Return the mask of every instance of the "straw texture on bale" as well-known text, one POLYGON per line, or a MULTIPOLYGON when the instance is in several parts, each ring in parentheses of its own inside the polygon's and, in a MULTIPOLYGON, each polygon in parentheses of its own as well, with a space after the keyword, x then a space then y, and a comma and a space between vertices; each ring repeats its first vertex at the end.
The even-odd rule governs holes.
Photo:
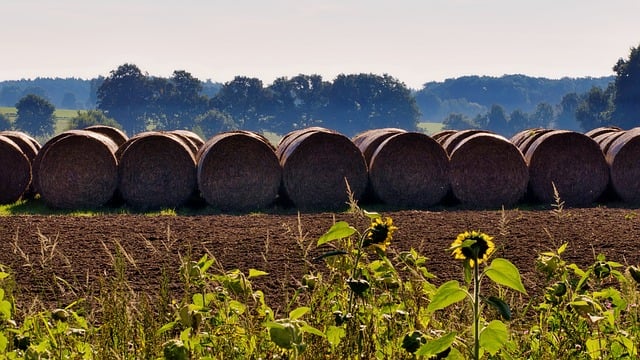
POLYGON ((606 160, 610 169, 611 186, 620 199, 625 202, 636 205, 640 204, 640 128, 634 128, 624 132, 624 134, 611 143, 606 154, 606 160))
POLYGON ((0 135, 0 204, 10 204, 15 202, 21 198, 28 188, 32 178, 30 161, 17 144, 9 138, 4 136, 0 135))
POLYGON ((77 135, 82 135, 87 131, 83 130, 68 130, 57 135, 51 138, 40 148, 32 162, 32 188, 35 193, 40 193, 40 164, 44 155, 52 144, 63 138, 76 134, 77 135))
POLYGON ((137 209, 148 210, 166 208, 176 208, 186 203, 194 193, 197 185, 196 178, 196 164, 195 155, 183 139, 173 134, 161 132, 144 132, 131 137, 126 143, 121 146, 118 153, 119 163, 118 193, 124 202, 137 209))
POLYGON ((535 140, 524 154, 529 167, 529 189, 534 197, 542 203, 549 204, 554 203, 554 193, 553 186, 555 185, 561 199, 566 205, 577 206, 589 205, 599 198, 606 188, 609 181, 609 169, 599 145, 591 138, 583 134, 571 131, 555 130, 545 133, 535 140))
POLYGON ((376 197, 385 204, 401 207, 418 208, 425 208, 436 204, 442 200, 449 190, 449 159, 442 146, 430 137, 424 134, 412 132, 394 134, 379 145, 371 160, 369 171, 369 176, 372 189, 376 197))
POLYGON ((361 152, 349 138, 337 132, 327 129, 314 127, 307 129, 296 130, 285 135, 278 145, 276 153, 282 168, 282 194, 284 198, 290 200, 296 208, 307 210, 327 210, 344 209, 348 200, 347 181, 355 199, 360 199, 367 187, 367 169, 364 158, 361 152))
POLYGON ((94 132, 80 130, 69 132, 50 141, 39 152, 38 169, 38 185, 40 194, 44 202, 50 207, 66 209, 87 208, 93 208, 103 206, 113 197, 117 184, 117 161, 115 157, 117 146, 109 137, 94 132))
POLYGON ((369 166, 373 154, 381 143, 389 137, 399 133, 405 133, 405 130, 396 128, 381 128, 379 129, 374 129, 365 131, 356 135, 353 139, 353 143, 360 149, 364 156, 367 166, 369 166))
POLYGON ((508 140, 500 135, 485 133, 476 133, 460 141, 450 154, 450 179, 452 193, 461 203, 476 208, 498 208, 502 206, 512 206, 522 199, 527 189, 529 175, 527 166, 523 156, 519 149, 508 140))
POLYGON ((94 125, 87 127, 83 130, 93 131, 106 136, 116 143, 118 147, 125 143, 128 139, 128 136, 121 130, 117 128, 111 126, 103 125, 94 125))
POLYGON ((201 147, 197 155, 197 177, 198 187, 202 196, 209 205, 224 211, 246 211, 262 209, 273 203, 277 197, 281 182, 281 168, 273 147, 256 134, 244 131, 235 131, 216 134, 201 147))

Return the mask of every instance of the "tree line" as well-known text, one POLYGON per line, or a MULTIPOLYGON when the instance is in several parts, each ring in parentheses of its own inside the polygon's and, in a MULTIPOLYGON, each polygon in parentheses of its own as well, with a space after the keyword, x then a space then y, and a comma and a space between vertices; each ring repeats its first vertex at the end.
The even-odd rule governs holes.
POLYGON ((640 126, 640 47, 633 47, 627 59, 620 58, 613 67, 616 76, 604 87, 593 86, 587 91, 580 93, 574 91, 565 94, 559 103, 554 105, 546 102, 539 102, 531 112, 525 112, 519 108, 508 113, 503 105, 493 104, 488 111, 471 117, 462 113, 450 113, 443 121, 445 129, 486 129, 503 135, 510 136, 521 130, 533 128, 551 128, 584 131, 603 126, 615 126, 627 129, 640 126))
MULTIPOLYGON (((150 76, 133 64, 123 64, 106 76, 91 80, 89 84, 94 110, 80 112, 71 122, 74 129, 101 122, 119 127, 131 134, 150 129, 164 130, 183 129, 196 131, 205 137, 223 131, 237 129, 282 133, 310 126, 322 126, 334 129, 350 136, 365 129, 385 127, 397 127, 415 131, 418 120, 428 118, 435 122, 442 122, 447 129, 483 128, 508 136, 522 129, 538 127, 558 128, 585 131, 598 126, 614 125, 626 128, 637 126, 640 102, 640 59, 638 48, 632 48, 627 59, 620 58, 613 68, 616 76, 609 78, 593 78, 549 80, 509 74, 500 78, 471 76, 426 84, 419 92, 408 89, 405 84, 389 75, 360 74, 340 75, 332 81, 326 81, 319 75, 303 75, 279 78, 266 87, 260 79, 240 76, 223 84, 202 81, 183 70, 177 70, 168 78, 150 76)), ((53 133, 53 105, 41 92, 24 94, 16 103, 17 117, 14 124, 0 115, 0 128, 16 128, 40 137, 53 133)), ((7 96, 6 85, 0 93, 0 100, 7 96)))

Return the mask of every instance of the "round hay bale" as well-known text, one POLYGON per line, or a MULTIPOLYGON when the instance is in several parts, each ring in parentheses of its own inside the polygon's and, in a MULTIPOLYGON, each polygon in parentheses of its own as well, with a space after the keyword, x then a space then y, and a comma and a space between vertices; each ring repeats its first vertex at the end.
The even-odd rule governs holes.
POLYGON ((281 182, 282 171, 277 157, 271 145, 265 142, 261 136, 244 131, 222 133, 215 135, 206 142, 197 155, 197 179, 198 187, 202 196, 209 205, 224 211, 237 211, 241 212, 262 209, 274 203, 277 197, 281 182))
POLYGON ((364 156, 367 166, 370 164, 371 158, 379 145, 389 137, 399 133, 407 132, 405 130, 396 128, 382 128, 380 129, 376 129, 368 130, 356 135, 352 140, 355 145, 360 149, 364 156))
POLYGON ((523 154, 527 154, 526 153, 529 147, 533 142, 541 136, 553 130, 551 129, 535 128, 521 131, 514 135, 510 140, 523 154))
POLYGON ((42 199, 50 207, 63 209, 94 208, 102 206, 108 202, 113 196, 117 185, 117 161, 115 157, 117 146, 111 139, 104 135, 89 131, 78 130, 69 132, 47 143, 39 153, 38 178, 38 189, 42 199))
POLYGON ((119 165, 118 192, 123 201, 134 208, 144 210, 179 207, 187 202, 195 192, 197 184, 196 179, 196 164, 195 155, 189 146, 179 137, 170 133, 158 132, 146 132, 135 135, 119 148, 119 165))
POLYGON ((458 130, 442 130, 431 135, 431 137, 439 143, 441 144, 450 136, 458 132, 456 131, 458 130))
POLYGON ((602 134, 622 131, 622 129, 618 127, 614 126, 604 126, 606 127, 601 127, 595 128, 585 133, 585 135, 589 137, 594 138, 602 134))
POLYGON ((435 205, 443 199, 449 190, 449 160, 448 156, 440 144, 425 134, 414 132, 394 134, 379 145, 370 162, 369 176, 372 189, 377 198, 384 203, 393 206, 412 208, 424 208, 435 205))
POLYGON ((637 160, 640 159, 640 128, 634 128, 624 132, 624 134, 611 143, 605 155, 606 160, 609 166, 610 170, 611 185, 614 191, 623 202, 636 205, 640 203, 640 162, 637 160))
POLYGON ((609 181, 609 170, 603 154, 597 143, 586 135, 571 131, 556 130, 546 133, 536 139, 530 146, 524 155, 529 167, 529 189, 534 197, 543 203, 550 204, 554 202, 553 182, 562 201, 568 206, 581 206, 593 203, 605 190, 609 181))
POLYGON ((361 199, 367 185, 367 169, 363 154, 348 137, 331 130, 315 127, 307 129, 296 130, 285 135, 279 143, 276 153, 282 168, 282 195, 300 209, 307 210, 331 210, 344 209, 349 199, 345 179, 348 183, 355 200, 361 199))
POLYGON ((37 153, 32 163, 32 192, 39 194, 40 192, 40 186, 39 182, 40 174, 40 164, 42 159, 49 148, 53 144, 57 141, 63 138, 74 134, 81 135, 84 133, 84 130, 70 130, 61 133, 51 138, 46 142, 42 146, 37 153))
POLYGON ((111 126, 103 125, 93 125, 85 128, 84 130, 96 132, 100 134, 104 135, 108 137, 115 142, 118 147, 125 143, 128 139, 127 135, 121 130, 117 128, 111 126))
POLYGON ((27 190, 31 181, 32 176, 31 169, 31 165, 29 159, 16 143, 6 136, 0 135, 0 204, 10 204, 18 201, 27 190))
POLYGON ((32 163, 41 147, 37 140, 25 133, 17 131, 0 131, 0 135, 4 136, 12 140, 23 152, 26 155, 30 162, 32 163))
POLYGON ((529 176, 528 169, 524 157, 517 147, 507 139, 499 135, 486 133, 476 133, 460 141, 450 154, 450 180, 452 193, 462 204, 477 208, 498 208, 502 206, 510 207, 523 198, 527 188, 529 176))
POLYGON ((599 145, 604 154, 606 154, 611 144, 615 141, 620 137, 626 133, 626 131, 612 131, 610 132, 606 132, 601 134, 594 137, 593 138, 599 145))
POLYGON ((184 140, 188 140, 190 142, 189 146, 196 150, 192 152, 197 153, 200 148, 206 143, 199 135, 194 132, 186 130, 173 130, 168 133, 176 135, 180 137, 184 140), (190 145, 193 144, 193 146, 190 145))
POLYGON ((459 131, 446 137, 443 141, 439 142, 448 155, 450 155, 455 147, 461 142, 465 139, 476 134, 483 133, 491 133, 484 130, 470 129, 472 130, 467 130, 459 131))

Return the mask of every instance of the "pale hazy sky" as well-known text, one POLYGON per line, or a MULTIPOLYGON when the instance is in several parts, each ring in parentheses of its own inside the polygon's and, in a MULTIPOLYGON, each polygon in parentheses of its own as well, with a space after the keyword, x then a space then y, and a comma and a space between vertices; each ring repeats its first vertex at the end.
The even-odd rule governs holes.
POLYGON ((467 75, 488 75, 521 74, 553 78, 613 75, 612 68, 618 58, 628 58, 630 48, 640 46, 640 0, 367 0, 189 0, 175 1, 153 0, 0 0, 0 35, 2 46, 0 57, 0 80, 42 77, 77 77, 86 79, 108 74, 123 63, 132 63, 151 75, 169 77, 174 70, 186 70, 199 79, 227 82, 237 75, 256 77, 268 85, 277 77, 317 73, 330 82, 339 74, 370 73, 391 75, 413 88, 420 88, 423 83, 467 75))

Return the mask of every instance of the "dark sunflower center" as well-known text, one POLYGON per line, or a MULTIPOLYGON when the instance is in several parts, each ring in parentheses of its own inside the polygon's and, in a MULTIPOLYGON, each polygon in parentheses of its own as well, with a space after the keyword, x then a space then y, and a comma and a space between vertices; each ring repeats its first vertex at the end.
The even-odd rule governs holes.
POLYGON ((385 242, 387 238, 388 234, 388 230, 387 226, 383 225, 377 225, 372 228, 369 233, 369 241, 367 241, 371 244, 376 244, 385 242))
POLYGON ((461 249, 463 255, 468 259, 479 259, 483 257, 489 248, 487 242, 483 239, 479 237, 474 237, 469 239, 477 241, 472 245, 468 247, 465 247, 461 249))

